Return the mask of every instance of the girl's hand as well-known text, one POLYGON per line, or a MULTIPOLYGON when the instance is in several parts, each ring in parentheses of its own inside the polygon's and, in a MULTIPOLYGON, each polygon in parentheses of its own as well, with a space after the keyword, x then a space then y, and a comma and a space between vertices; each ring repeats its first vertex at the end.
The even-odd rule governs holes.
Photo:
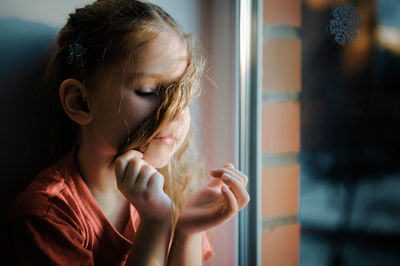
POLYGON ((210 182, 191 197, 181 212, 177 225, 177 230, 186 235, 197 233, 204 231, 212 227, 222 224, 230 219, 248 203, 250 198, 245 188, 248 181, 248 177, 238 170, 231 164, 226 164, 221 168, 211 171, 211 175, 216 178, 210 182))
POLYGON ((133 150, 131 150, 117 158, 115 162, 115 167, 116 179, 118 188, 127 199, 137 210, 142 220, 148 219, 157 220, 171 221, 174 209, 172 201, 163 190, 164 178, 155 168, 142 159, 143 153, 133 150))

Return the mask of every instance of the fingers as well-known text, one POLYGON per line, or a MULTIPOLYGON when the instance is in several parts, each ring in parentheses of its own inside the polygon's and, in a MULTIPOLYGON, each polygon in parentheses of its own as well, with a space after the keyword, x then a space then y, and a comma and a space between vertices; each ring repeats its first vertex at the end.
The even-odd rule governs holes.
POLYGON ((130 187, 131 186, 135 185, 138 176, 141 168, 142 163, 143 164, 140 160, 134 159, 132 159, 126 162, 127 164, 123 179, 121 180, 120 184, 123 184, 129 182, 130 187))
MULTIPOLYGON (((233 177, 237 179, 245 186, 247 185, 248 181, 248 177, 240 171, 239 170, 232 167, 227 167, 229 168, 220 168, 210 171, 210 173, 213 177, 220 178, 224 173, 228 174, 233 177)), ((232 164, 225 164, 224 166, 230 165, 233 166, 232 164)))
POLYGON ((232 191, 230 191, 228 187, 225 185, 223 185, 221 190, 224 197, 227 203, 226 207, 223 214, 227 216, 233 216, 238 211, 238 207, 236 199, 232 191))
POLYGON ((237 202, 239 210, 243 208, 248 202, 250 199, 249 195, 242 183, 236 178, 233 177, 228 174, 224 173, 222 177, 223 180, 225 184, 229 186, 230 189, 233 193, 237 202))
POLYGON ((143 153, 134 150, 130 150, 117 158, 115 162, 115 172, 117 180, 117 184, 121 184, 123 182, 126 175, 127 165, 130 160, 135 159, 139 161, 143 157, 143 153))
POLYGON ((164 182, 164 177, 161 173, 157 172, 150 177, 150 178, 147 185, 149 189, 154 190, 163 190, 164 182))
POLYGON ((148 164, 144 164, 141 168, 138 176, 135 183, 136 189, 140 190, 144 190, 147 188, 149 180, 152 175, 156 173, 156 171, 152 166, 148 164))
MULTIPOLYGON (((223 184, 222 180, 219 177, 221 176, 216 176, 208 183, 208 187, 214 188, 219 190, 220 189, 222 184, 223 184)), ((234 165, 232 163, 228 163, 223 166, 224 167, 228 168, 229 167, 234 168, 234 165)), ((212 172, 215 170, 211 171, 212 172)))
POLYGON ((172 218, 173 210, 172 202, 168 195, 163 191, 164 177, 154 167, 143 160, 143 154, 136 151, 129 151, 117 158, 114 165, 115 169, 117 185, 119 190, 122 194, 136 209, 143 220, 148 219, 158 219, 164 221, 168 221, 172 218))
MULTIPOLYGON (((143 153, 134 150, 130 150, 116 159, 115 166, 115 171, 118 185, 121 186, 122 184, 132 188, 135 187, 136 190, 143 190, 147 188, 149 180, 154 174, 159 172, 155 168, 148 164, 143 160, 143 153)), ((156 184, 161 184, 158 176, 156 184)))
POLYGON ((213 188, 217 188, 218 190, 222 187, 221 186, 223 183, 222 179, 218 178, 213 178, 207 185, 208 187, 213 188))

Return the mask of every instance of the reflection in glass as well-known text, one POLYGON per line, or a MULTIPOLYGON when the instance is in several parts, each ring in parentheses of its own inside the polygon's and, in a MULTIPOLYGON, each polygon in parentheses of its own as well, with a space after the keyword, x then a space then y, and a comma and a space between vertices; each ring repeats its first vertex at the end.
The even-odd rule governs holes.
POLYGON ((302 45, 301 144, 301 188, 299 221, 302 227, 300 258, 301 265, 398 265, 400 258, 398 251, 400 244, 400 128, 400 3, 396 0, 360 1, 306 0, 303 4, 302 45), (335 41, 335 35, 331 33, 329 26, 334 16, 332 12, 340 5, 352 4, 363 23, 357 30, 357 35, 351 43, 340 44, 335 41))

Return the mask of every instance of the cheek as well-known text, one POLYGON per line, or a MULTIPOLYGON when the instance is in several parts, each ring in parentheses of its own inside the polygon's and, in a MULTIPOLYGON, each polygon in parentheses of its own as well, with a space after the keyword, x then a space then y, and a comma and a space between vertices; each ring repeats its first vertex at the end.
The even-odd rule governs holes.
POLYGON ((129 115, 130 114, 136 114, 136 116, 146 117, 152 113, 158 105, 160 101, 156 96, 151 96, 145 97, 137 95, 133 90, 125 89, 122 96, 120 100, 122 104, 120 105, 125 109, 125 113, 129 115))
POLYGON ((131 99, 124 102, 121 106, 119 113, 117 113, 116 119, 122 120, 122 121, 126 122, 128 127, 132 130, 136 128, 144 120, 150 117, 153 113, 157 107, 157 103, 153 101, 140 100, 136 99, 131 99))
POLYGON ((182 144, 189 130, 190 126, 190 122, 191 120, 190 115, 186 115, 179 123, 174 129, 178 132, 177 139, 175 145, 170 145, 160 144, 153 140, 146 151, 144 151, 144 155, 143 159, 156 168, 161 168, 168 164, 168 162, 173 154, 175 153, 182 144))
POLYGON ((182 122, 179 126, 179 129, 178 129, 180 133, 177 142, 177 146, 176 144, 175 150, 179 148, 183 142, 188 133, 190 127, 191 119, 190 113, 188 109, 187 112, 185 112, 182 122))
POLYGON ((125 141, 127 137, 135 132, 139 127, 141 122, 151 116, 154 111, 157 107, 158 103, 157 99, 151 99, 141 98, 133 94, 133 92, 128 91, 121 97, 121 93, 110 94, 98 99, 94 107, 95 119, 95 129, 101 134, 106 141, 110 142, 112 146, 116 149, 125 141))

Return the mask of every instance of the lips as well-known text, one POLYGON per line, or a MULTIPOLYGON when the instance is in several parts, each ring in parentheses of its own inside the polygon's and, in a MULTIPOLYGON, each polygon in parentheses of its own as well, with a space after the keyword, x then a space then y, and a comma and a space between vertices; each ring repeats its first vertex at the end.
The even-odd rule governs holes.
POLYGON ((170 135, 158 136, 155 138, 175 138, 173 134, 168 134, 170 135))
POLYGON ((168 135, 161 136, 159 137, 155 137, 155 141, 156 140, 161 143, 168 144, 170 144, 174 142, 176 138, 174 135, 170 134, 168 135))

